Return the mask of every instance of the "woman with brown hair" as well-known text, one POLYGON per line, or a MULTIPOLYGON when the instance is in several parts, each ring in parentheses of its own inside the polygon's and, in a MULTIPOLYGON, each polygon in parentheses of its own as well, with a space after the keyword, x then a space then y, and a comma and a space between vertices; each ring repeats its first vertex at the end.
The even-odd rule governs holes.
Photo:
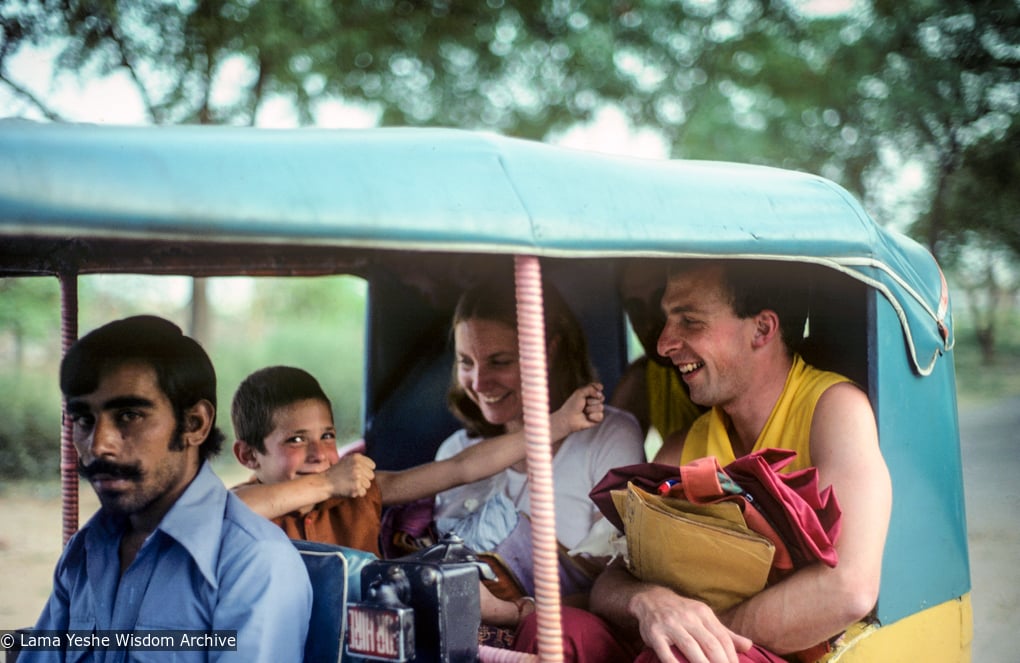
MULTIPOLYGON (((458 302, 451 327, 456 355, 447 402, 464 427, 442 443, 435 458, 444 459, 489 437, 522 430, 524 423, 514 286, 511 279, 498 282, 486 282, 465 292, 458 302)), ((631 414, 606 406, 601 424, 557 438, 553 431, 553 469, 557 538, 565 549, 575 548, 586 539, 602 516, 587 495, 610 468, 644 462, 641 429, 631 414)), ((499 551, 528 595, 532 593, 530 541, 520 533, 527 532, 530 503, 526 462, 520 462, 491 478, 441 493, 436 498, 436 520, 440 531, 454 531, 477 549, 499 551)), ((595 380, 582 328, 559 293, 549 284, 543 286, 550 409, 556 411, 576 389, 595 380)), ((591 578, 561 555, 561 583, 564 594, 587 593, 591 578)))

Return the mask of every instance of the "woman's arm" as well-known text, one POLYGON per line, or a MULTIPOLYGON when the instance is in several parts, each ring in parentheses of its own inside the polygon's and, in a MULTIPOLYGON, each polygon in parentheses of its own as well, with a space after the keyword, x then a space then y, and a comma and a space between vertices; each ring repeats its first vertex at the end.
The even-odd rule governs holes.
MULTIPOLYGON (((524 431, 520 431, 486 439, 463 450, 451 458, 435 461, 397 472, 377 472, 384 506, 406 503, 421 498, 431 496, 454 487, 489 477, 524 459, 526 455, 526 443, 524 431)), ((601 384, 592 383, 576 390, 560 409, 550 416, 550 434, 553 441, 562 439, 572 432, 592 427, 603 420, 604 397, 601 384)))
POLYGON ((349 454, 323 473, 303 475, 290 480, 272 484, 258 483, 247 483, 233 487, 232 491, 254 511, 265 518, 273 519, 295 511, 303 512, 332 497, 361 497, 366 494, 373 478, 375 463, 369 458, 360 454, 349 454))

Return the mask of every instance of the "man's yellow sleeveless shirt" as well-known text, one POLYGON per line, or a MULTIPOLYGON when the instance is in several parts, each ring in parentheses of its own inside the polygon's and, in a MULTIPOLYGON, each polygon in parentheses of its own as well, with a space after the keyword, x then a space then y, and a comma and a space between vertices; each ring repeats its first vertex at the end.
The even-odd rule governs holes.
MULTIPOLYGON (((795 451, 798 455, 783 471, 788 472, 806 468, 812 465, 810 453, 810 430, 814 410, 819 398, 830 386, 851 380, 839 374, 814 368, 806 363, 799 355, 795 355, 781 395, 751 451, 755 452, 765 448, 781 448, 795 451)), ((680 464, 685 464, 702 457, 715 456, 722 467, 736 459, 727 430, 728 418, 719 407, 714 407, 694 422, 685 439, 680 464)))

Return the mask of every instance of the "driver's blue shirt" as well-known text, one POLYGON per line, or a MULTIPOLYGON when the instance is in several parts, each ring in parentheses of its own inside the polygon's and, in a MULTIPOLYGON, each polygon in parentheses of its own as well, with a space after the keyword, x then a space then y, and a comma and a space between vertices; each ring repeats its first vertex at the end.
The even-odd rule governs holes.
POLYGON ((118 648, 56 651, 22 651, 18 662, 87 661, 110 663, 125 661, 273 661, 297 662, 302 659, 312 603, 311 588, 305 567, 292 543, 277 526, 253 512, 226 489, 207 463, 144 543, 129 568, 120 574, 119 547, 126 521, 101 509, 68 543, 56 567, 53 591, 34 629, 102 634, 108 631, 131 631, 136 636, 171 631, 236 631, 236 651, 179 650, 173 652, 118 648))

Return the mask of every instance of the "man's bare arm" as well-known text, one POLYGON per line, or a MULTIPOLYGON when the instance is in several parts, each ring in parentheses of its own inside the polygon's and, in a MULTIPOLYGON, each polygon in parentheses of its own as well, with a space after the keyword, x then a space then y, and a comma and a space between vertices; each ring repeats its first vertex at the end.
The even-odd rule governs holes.
POLYGON ((722 620, 735 631, 780 654, 808 648, 838 633, 867 614, 876 603, 880 582, 882 557, 891 509, 891 483, 888 471, 879 449, 875 419, 866 395, 852 384, 844 383, 828 388, 819 401, 812 421, 811 444, 812 463, 819 471, 820 487, 833 486, 843 512, 841 534, 836 546, 839 557, 837 567, 832 569, 820 563, 801 570, 722 615, 722 620))

